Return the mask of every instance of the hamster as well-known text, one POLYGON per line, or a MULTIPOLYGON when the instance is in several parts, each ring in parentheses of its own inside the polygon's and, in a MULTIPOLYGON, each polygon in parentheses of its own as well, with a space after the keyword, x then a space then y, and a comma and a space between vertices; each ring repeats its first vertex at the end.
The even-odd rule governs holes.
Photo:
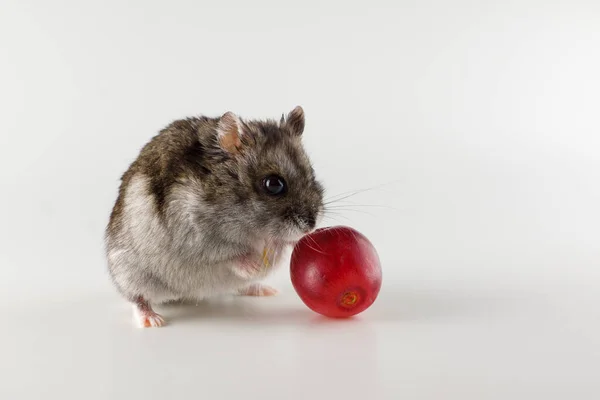
POLYGON ((323 213, 323 186, 317 179, 301 140, 305 125, 304 111, 300 106, 278 120, 246 120, 228 111, 219 118, 195 117, 173 122, 148 142, 122 177, 118 195, 105 234, 106 253, 110 275, 114 284, 123 297, 133 305, 135 321, 142 327, 159 327, 166 321, 152 309, 152 305, 165 302, 200 299, 223 293, 260 296, 276 294, 276 290, 260 283, 281 260, 282 252, 316 227, 323 213))

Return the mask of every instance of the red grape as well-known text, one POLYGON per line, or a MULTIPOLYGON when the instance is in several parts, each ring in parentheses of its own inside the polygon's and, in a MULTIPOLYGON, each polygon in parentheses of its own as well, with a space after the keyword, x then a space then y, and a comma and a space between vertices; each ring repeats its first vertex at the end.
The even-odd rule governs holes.
POLYGON ((302 300, 310 309, 325 316, 337 318, 355 315, 367 309, 375 300, 380 290, 382 276, 379 258, 374 247, 366 237, 352 228, 340 226, 319 229, 301 239, 296 245, 293 251, 291 261, 291 277, 293 286, 302 300))

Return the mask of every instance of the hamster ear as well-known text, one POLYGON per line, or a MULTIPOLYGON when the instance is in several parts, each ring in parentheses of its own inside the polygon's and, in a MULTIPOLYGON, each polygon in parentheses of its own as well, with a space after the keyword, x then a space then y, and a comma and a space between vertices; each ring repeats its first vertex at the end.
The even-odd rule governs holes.
POLYGON ((238 116, 231 112, 226 112, 219 120, 217 128, 217 135, 220 146, 226 151, 230 153, 238 153, 241 146, 241 138, 243 133, 242 124, 238 116))
POLYGON ((304 112, 302 107, 298 106, 292 110, 288 115, 286 119, 285 124, 290 130, 293 135, 299 136, 303 133, 305 125, 305 121, 304 112))

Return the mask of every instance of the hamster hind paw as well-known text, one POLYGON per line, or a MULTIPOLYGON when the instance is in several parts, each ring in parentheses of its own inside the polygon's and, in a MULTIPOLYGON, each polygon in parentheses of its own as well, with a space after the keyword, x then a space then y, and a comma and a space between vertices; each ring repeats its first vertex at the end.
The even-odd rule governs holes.
POLYGON ((163 317, 155 312, 153 310, 147 301, 140 298, 133 306, 133 310, 134 322, 141 328, 156 327, 160 327, 165 325, 166 323, 163 317))

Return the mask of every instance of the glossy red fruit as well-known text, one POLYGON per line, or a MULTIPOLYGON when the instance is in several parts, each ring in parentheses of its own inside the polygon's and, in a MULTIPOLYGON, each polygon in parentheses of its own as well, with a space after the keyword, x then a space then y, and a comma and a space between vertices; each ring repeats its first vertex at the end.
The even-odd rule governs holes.
POLYGON ((291 277, 294 288, 302 300, 310 309, 325 316, 339 318, 355 315, 367 309, 375 300, 380 290, 382 277, 380 262, 375 248, 365 236, 352 228, 341 226, 318 229, 301 239, 296 245, 293 251, 291 261, 291 277))

